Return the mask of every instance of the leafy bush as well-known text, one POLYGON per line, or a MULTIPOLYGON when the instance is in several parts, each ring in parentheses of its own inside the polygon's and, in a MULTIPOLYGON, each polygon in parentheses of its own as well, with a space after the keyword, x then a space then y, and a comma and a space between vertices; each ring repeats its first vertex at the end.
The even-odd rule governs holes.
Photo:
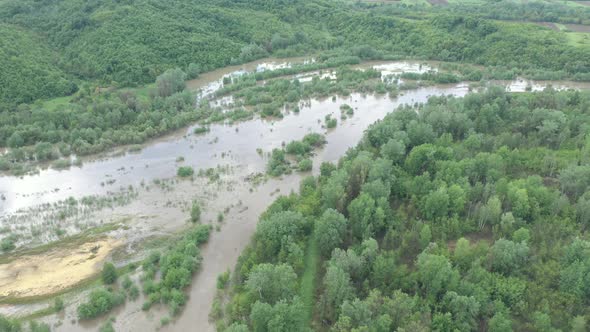
POLYGON ((51 330, 49 325, 45 323, 40 323, 33 321, 32 320, 29 324, 29 326, 30 332, 50 332, 51 330))
POLYGON ((21 324, 17 320, 13 320, 6 317, 2 315, 0 315, 0 331, 11 332, 21 332, 21 324))
POLYGON ((217 289, 224 289, 229 281, 230 276, 230 272, 229 270, 219 275, 217 279, 217 289))
POLYGON ((112 263, 108 262, 104 264, 103 269, 101 275, 102 280, 104 284, 112 284, 116 282, 118 276, 116 268, 112 263))
POLYGON ((125 299, 124 295, 118 293, 114 293, 108 290, 104 289, 97 289, 90 293, 88 302, 84 303, 79 306, 77 310, 78 314, 78 318, 81 320, 91 319, 99 316, 108 312, 113 308, 123 303, 125 299))
POLYGON ((201 209, 199 204, 195 201, 193 201, 190 213, 190 217, 192 222, 195 223, 200 222, 201 218, 201 209))
POLYGON ((133 285, 133 281, 131 280, 129 276, 125 276, 125 277, 122 282, 121 285, 125 290, 129 290, 129 288, 133 285))
POLYGON ((204 243, 208 240, 211 228, 210 226, 200 225, 192 229, 180 240, 175 242, 170 251, 166 253, 156 260, 155 257, 150 257, 143 263, 144 277, 144 291, 149 299, 142 305, 142 310, 148 310, 153 304, 162 302, 168 304, 170 311, 173 315, 177 314, 186 301, 186 296, 182 290, 189 285, 192 279, 192 275, 197 271, 200 266, 202 260, 198 246, 204 243), (153 276, 158 269, 162 275, 159 282, 153 282, 153 276))
POLYGON ((64 310, 64 303, 61 297, 56 297, 54 301, 54 303, 53 307, 56 312, 60 312, 64 310))
POLYGON ((285 158, 285 152, 280 149, 273 149, 272 153, 267 165, 267 173, 273 176, 279 176, 288 172, 289 168, 289 164, 285 158))
POLYGON ((189 166, 182 166, 178 168, 177 172, 177 176, 185 178, 185 177, 189 177, 193 176, 194 172, 193 168, 189 166))
POLYGON ((337 125, 337 120, 334 118, 328 116, 325 121, 326 125, 326 128, 331 129, 331 128, 335 128, 337 125))
POLYGON ((202 134, 210 131, 209 127, 201 126, 203 127, 196 127, 193 131, 194 134, 202 134))
POLYGON ((1 248, 3 252, 8 252, 13 250, 16 248, 15 241, 15 237, 13 236, 10 236, 6 237, 0 241, 0 250, 1 248))
POLYGON ((312 170, 313 164, 312 160, 310 159, 304 159, 300 161, 298 165, 298 170, 302 172, 307 172, 312 170))

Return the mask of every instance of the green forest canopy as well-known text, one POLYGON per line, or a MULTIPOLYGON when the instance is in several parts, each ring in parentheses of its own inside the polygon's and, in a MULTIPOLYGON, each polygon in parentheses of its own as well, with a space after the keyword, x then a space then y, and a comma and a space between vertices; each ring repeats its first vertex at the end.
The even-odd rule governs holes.
MULTIPOLYGON (((85 82, 103 85, 132 86, 153 82, 159 74, 173 67, 187 68, 193 62, 201 71, 263 57, 272 54, 280 56, 316 53, 326 50, 335 50, 369 59, 390 56, 416 57, 449 61, 463 61, 489 65, 550 70, 563 70, 571 75, 590 73, 590 59, 584 51, 568 44, 564 34, 531 24, 498 22, 481 17, 511 19, 503 16, 505 7, 488 5, 482 15, 476 7, 464 5, 464 13, 455 14, 446 9, 414 9, 410 11, 399 6, 374 7, 329 0, 236 1, 218 0, 213 1, 97 0, 61 0, 57 1, 3 0, 0 4, 0 20, 6 23, 0 25, 0 64, 9 70, 0 77, 0 107, 9 108, 20 103, 28 103, 37 99, 69 94, 85 82)), ((581 16, 580 20, 588 16, 582 6, 573 13, 554 4, 551 13, 557 17, 581 16)), ((531 5, 515 5, 526 13, 539 13, 538 8, 531 5)), ((542 18, 528 17, 534 21, 542 18)))
POLYGON ((537 93, 509 94, 498 88, 491 88, 485 92, 471 94, 463 98, 433 97, 424 105, 400 108, 372 126, 366 133, 362 141, 335 165, 323 163, 320 177, 309 177, 301 182, 300 193, 278 198, 261 217, 252 243, 241 256, 237 265, 231 299, 224 313, 216 316, 218 329, 228 331, 301 331, 310 326, 317 330, 346 331, 471 331, 483 329, 490 331, 584 331, 589 313, 590 289, 586 281, 590 274, 590 241, 586 233, 590 218, 590 94, 575 91, 557 92, 551 89, 537 93), (303 277, 313 266, 303 265, 306 255, 318 255, 320 263, 314 287, 306 287, 303 277))

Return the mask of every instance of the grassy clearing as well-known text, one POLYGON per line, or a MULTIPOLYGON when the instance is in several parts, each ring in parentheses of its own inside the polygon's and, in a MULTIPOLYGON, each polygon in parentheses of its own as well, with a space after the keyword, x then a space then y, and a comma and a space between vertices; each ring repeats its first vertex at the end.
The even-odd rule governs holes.
POLYGON ((305 270, 302 277, 300 291, 300 296, 305 306, 307 326, 311 325, 315 303, 316 279, 318 272, 318 266, 320 262, 320 254, 315 235, 315 229, 308 242, 304 264, 305 270))
POLYGON ((568 42, 568 44, 577 47, 589 47, 590 45, 590 33, 570 32, 566 34, 568 42))
POLYGON ((53 314, 57 312, 53 305, 51 305, 44 309, 41 309, 30 314, 19 318, 20 321, 28 321, 37 319, 53 314))
POLYGON ((58 108, 63 108, 68 106, 72 98, 72 96, 62 96, 64 97, 59 97, 48 99, 44 101, 41 102, 42 107, 47 109, 50 110, 55 110, 58 108))

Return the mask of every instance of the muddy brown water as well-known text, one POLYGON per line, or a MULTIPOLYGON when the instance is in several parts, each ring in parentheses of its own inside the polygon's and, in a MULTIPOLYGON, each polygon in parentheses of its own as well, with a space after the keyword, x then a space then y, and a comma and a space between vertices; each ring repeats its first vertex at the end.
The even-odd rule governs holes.
MULTIPOLYGON (((207 319, 215 293, 216 276, 234 266, 241 252, 249 242, 259 216, 278 195, 297 190, 299 181, 305 174, 295 173, 254 186, 246 180, 253 174, 264 172, 267 159, 256 151, 259 147, 265 152, 312 132, 325 133, 328 143, 314 155, 314 173, 322 161, 336 161, 350 148, 357 144, 367 127, 401 105, 425 102, 429 96, 451 95, 464 96, 469 90, 467 83, 425 87, 406 91, 394 99, 384 96, 352 94, 352 96, 308 101, 299 113, 287 113, 282 120, 255 119, 231 125, 225 124, 212 124, 209 132, 203 135, 192 135, 193 126, 149 143, 139 152, 88 162, 80 167, 62 171, 42 170, 39 174, 20 177, 0 176, 0 192, 7 200, 0 202, 0 216, 43 203, 51 203, 73 196, 102 195, 111 190, 101 185, 106 179, 114 179, 117 185, 140 187, 141 183, 174 176, 179 165, 176 160, 179 156, 185 157, 182 165, 189 165, 198 170, 224 165, 231 165, 232 171, 222 177, 223 184, 208 184, 204 181, 180 181, 170 191, 153 190, 140 193, 138 199, 129 205, 102 212, 100 218, 132 217, 128 231, 120 230, 117 236, 123 239, 136 239, 156 228, 165 233, 177 232, 186 226, 186 207, 181 204, 197 197, 204 202, 204 221, 213 223, 218 211, 229 209, 220 231, 213 231, 209 242, 202 250, 203 264, 188 290, 189 299, 181 315, 161 330, 166 331, 214 331, 207 319), (353 116, 345 120, 340 119, 340 107, 345 102, 356 110, 353 116), (328 130, 321 126, 329 113, 338 119, 338 127, 328 130)), ((160 328, 160 319, 168 315, 166 308, 155 308, 147 312, 141 310, 142 301, 129 302, 111 314, 117 318, 114 324, 116 331, 152 331, 160 328)), ((222 76, 269 67, 289 66, 287 62, 267 61, 219 70, 188 83, 190 88, 211 92, 218 86, 222 76)), ((55 326, 54 331, 96 331, 105 318, 79 324, 75 318, 75 305, 70 305, 62 315, 45 317, 45 321, 55 326)), ((590 88, 588 84, 565 82, 535 82, 517 80, 513 82, 502 82, 512 91, 523 91, 529 86, 534 90, 542 90, 548 83, 557 88, 590 88)), ((391 71, 424 71, 424 66, 409 62, 370 64, 391 71)), ((0 312, 18 313, 22 306, 0 306, 0 312)), ((79 299, 73 298, 66 303, 76 303, 79 299)))

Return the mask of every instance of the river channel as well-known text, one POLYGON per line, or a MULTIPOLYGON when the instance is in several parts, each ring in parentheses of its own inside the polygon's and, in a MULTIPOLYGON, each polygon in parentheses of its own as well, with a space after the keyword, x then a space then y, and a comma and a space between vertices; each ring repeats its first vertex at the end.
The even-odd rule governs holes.
MULTIPOLYGON (((238 257, 250 240, 260 215, 277 196, 298 190, 299 180, 308 174, 296 173, 255 183, 251 180, 265 171, 269 151, 312 132, 323 133, 328 143, 313 156, 315 174, 323 161, 336 161, 358 143, 367 128, 401 105, 426 102, 430 96, 451 95, 461 97, 470 92, 468 82, 424 87, 402 91, 395 99, 384 95, 363 95, 356 93, 346 97, 307 100, 301 103, 299 113, 288 112, 282 119, 269 120, 258 118, 232 124, 226 123, 212 124, 208 133, 193 135, 194 125, 145 144, 140 151, 115 153, 87 160, 80 166, 65 170, 43 169, 36 174, 19 177, 0 176, 0 193, 4 198, 0 203, 0 226, 24 232, 51 223, 41 211, 35 213, 35 218, 27 218, 44 206, 50 208, 71 197, 118 195, 131 189, 133 193, 123 203, 83 213, 74 218, 62 221, 64 229, 73 234, 99 225, 118 222, 126 225, 107 234, 114 241, 113 246, 133 257, 132 253, 143 250, 141 244, 146 239, 178 233, 187 228, 188 204, 194 199, 203 204, 204 220, 218 227, 202 250, 203 262, 201 270, 196 273, 188 291, 189 299, 180 316, 172 320, 169 325, 160 328, 160 319, 168 314, 166 309, 156 307, 147 312, 141 310, 142 299, 128 303, 113 312, 115 331, 153 331, 159 328, 163 331, 214 331, 207 319, 215 293, 216 276, 235 266, 238 257), (217 169, 221 178, 213 183, 202 176, 192 180, 177 180, 175 176, 178 166, 191 166, 196 170, 217 169), (355 114, 344 120, 340 120, 340 106, 345 103, 353 107, 355 114), (335 129, 324 129, 324 118, 329 114, 339 120, 335 129), (218 224, 216 216, 223 211, 225 220, 218 224), (21 224, 31 219, 31 225, 21 224)), ((223 76, 286 67, 293 62, 313 61, 304 59, 286 60, 267 60, 216 70, 187 83, 188 88, 209 95, 222 85, 223 76)), ((69 305, 64 313, 44 318, 58 331, 96 331, 105 318, 80 324, 76 319, 75 305, 69 305)), ((590 89, 589 84, 569 82, 533 82, 519 79, 511 82, 496 82, 506 86, 509 91, 541 90, 550 84, 557 88, 590 89)), ((35 268, 26 267, 16 275, 5 264, 0 266, 0 290, 10 290, 14 294, 26 296, 32 286, 23 290, 10 288, 16 278, 34 277, 35 268)), ((417 62, 363 63, 389 74, 408 72, 421 72, 430 69, 430 65, 417 62)), ((0 312, 18 315, 26 314, 34 305, 0 305, 0 312)), ((65 297, 67 304, 74 304, 84 296, 84 292, 65 297)), ((298 77, 303 81, 311 75, 321 73, 309 73, 298 77)), ((95 261, 96 268, 102 266, 103 261, 95 261)))

